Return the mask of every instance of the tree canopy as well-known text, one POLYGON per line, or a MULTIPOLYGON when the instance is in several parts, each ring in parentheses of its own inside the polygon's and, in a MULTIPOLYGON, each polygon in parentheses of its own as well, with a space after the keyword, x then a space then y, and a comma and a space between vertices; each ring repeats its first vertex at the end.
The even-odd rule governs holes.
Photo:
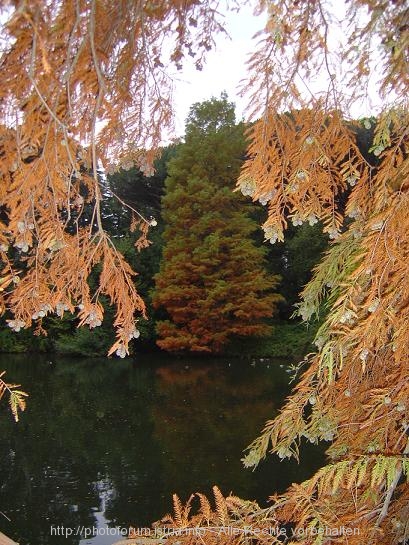
POLYGON ((164 309, 168 318, 158 322, 159 346, 169 351, 220 352, 233 337, 265 335, 271 330, 265 319, 273 316, 276 302, 282 298, 273 291, 279 278, 266 274, 263 248, 255 244, 252 235, 258 226, 250 216, 249 209, 241 195, 233 192, 245 152, 244 124, 236 124, 234 106, 224 94, 220 99, 213 99, 192 105, 187 121, 185 141, 169 164, 169 176, 166 181, 166 193, 163 199, 164 245, 161 267, 156 277, 156 288, 153 301, 155 306, 164 309))
MULTIPOLYGON (((244 464, 255 467, 270 448, 281 457, 296 456, 300 439, 329 441, 329 463, 308 481, 293 486, 266 511, 236 498, 224 499, 215 488, 216 513, 202 496, 201 513, 192 519, 193 526, 205 521, 259 527, 291 521, 296 532, 288 541, 304 544, 317 543, 382 544, 401 543, 408 539, 408 402, 409 290, 407 281, 409 245, 408 186, 408 73, 409 18, 407 3, 378 0, 355 0, 347 3, 339 25, 330 5, 318 0, 260 1, 257 9, 267 11, 268 22, 249 63, 249 75, 244 84, 255 121, 250 131, 248 157, 237 185, 243 193, 266 202, 269 214, 263 228, 268 241, 281 240, 289 218, 294 225, 321 220, 333 243, 303 295, 299 313, 306 319, 311 318, 325 301, 328 314, 316 340, 318 354, 312 355, 294 392, 277 418, 267 424, 262 436, 252 444, 244 464), (375 166, 358 150, 351 126, 343 122, 366 103, 371 88, 383 99, 370 151, 378 160, 375 166), (359 534, 327 537, 324 531, 339 526, 359 529, 359 534), (348 185, 352 188, 344 211, 337 203, 348 185)), ((134 311, 143 313, 144 306, 131 281, 132 271, 105 234, 100 217, 100 189, 97 172, 100 161, 106 169, 113 159, 126 166, 133 160, 148 171, 161 130, 171 126, 170 82, 165 67, 180 65, 185 54, 195 55, 197 68, 217 32, 222 30, 216 1, 157 2, 31 0, 6 4, 0 86, 1 150, 1 211, 2 309, 7 305, 15 314, 9 325, 16 330, 51 312, 78 311, 82 323, 96 327, 103 317, 98 298, 104 292, 117 306, 117 340, 112 350, 122 355, 135 331, 134 311), (86 201, 94 201, 95 223, 72 233, 72 223, 86 201), (102 263, 98 289, 91 295, 86 279, 97 263, 102 263)), ((175 527, 187 526, 189 513, 175 497, 175 516, 166 520, 175 527)), ((191 535, 173 537, 177 541, 194 539, 191 535)), ((241 534, 224 540, 241 543, 241 534)), ((271 535, 268 542, 283 542, 271 535)))

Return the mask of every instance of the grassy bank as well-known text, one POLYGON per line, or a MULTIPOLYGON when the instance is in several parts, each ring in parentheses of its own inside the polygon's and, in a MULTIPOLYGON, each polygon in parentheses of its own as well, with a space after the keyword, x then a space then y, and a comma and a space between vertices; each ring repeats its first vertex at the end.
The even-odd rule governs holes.
POLYGON ((287 358, 292 359, 301 358, 306 354, 315 350, 313 342, 316 332, 318 328, 318 324, 313 324, 307 327, 305 324, 292 322, 277 322, 274 326, 272 334, 268 337, 237 340, 228 347, 227 352, 228 355, 243 357, 253 356, 258 357, 287 358))

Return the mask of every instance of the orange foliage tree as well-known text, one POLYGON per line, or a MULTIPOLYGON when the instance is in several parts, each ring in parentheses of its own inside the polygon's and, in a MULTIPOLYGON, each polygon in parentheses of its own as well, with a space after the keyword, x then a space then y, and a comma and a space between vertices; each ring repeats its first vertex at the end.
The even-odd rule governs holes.
MULTIPOLYGON (((261 118, 251 127, 249 156, 238 186, 253 199, 272 191, 264 233, 269 241, 281 240, 289 216, 295 224, 319 219, 334 242, 303 294, 299 313, 308 320, 324 301, 329 311, 316 340, 317 352, 307 359, 305 372, 278 417, 269 423, 247 453, 244 464, 254 467, 270 448, 281 457, 297 456, 300 439, 329 441, 329 463, 305 483, 293 485, 282 497, 275 497, 269 510, 233 497, 225 499, 215 488, 216 510, 200 495, 201 512, 194 516, 175 498, 175 515, 167 519, 169 526, 180 527, 197 524, 232 524, 251 532, 252 541, 282 542, 273 533, 260 534, 260 528, 291 521, 295 532, 286 539, 288 543, 392 544, 405 542, 409 536, 408 347, 409 290, 408 285, 408 189, 409 157, 408 73, 409 17, 407 3, 378 0, 354 0, 338 7, 341 25, 328 5, 320 0, 260 0, 259 9, 267 11, 267 27, 249 64, 250 75, 245 85, 252 92, 251 111, 261 118), (371 153, 379 160, 374 167, 357 150, 350 127, 342 121, 365 102, 369 89, 377 90, 384 101, 378 116, 371 153), (337 205, 347 185, 352 186, 345 210, 337 205), (360 532, 331 534, 331 528, 356 529, 360 532)), ((29 0, 20 4, 10 3, 3 43, 0 112, 2 123, 1 200, 3 207, 0 227, 3 299, 15 311, 14 328, 23 327, 41 313, 79 309, 82 323, 95 324, 100 320, 98 294, 104 292, 118 303, 118 340, 115 348, 121 354, 134 331, 133 310, 144 310, 130 280, 130 271, 104 234, 99 212, 98 160, 106 167, 112 158, 150 165, 149 155, 139 151, 156 145, 160 125, 169 126, 171 109, 162 46, 173 35, 174 45, 170 61, 178 65, 185 53, 199 53, 211 46, 211 34, 221 29, 215 20, 217 2, 173 2, 51 1, 29 0), (67 226, 85 199, 95 199, 95 221, 90 229, 71 232, 67 226), (85 280, 91 267, 102 260, 101 289, 91 298, 85 280), (104 122, 96 135, 97 122, 104 122)), ((243 533, 206 534, 206 542, 243 542, 243 533)), ((171 542, 199 540, 193 533, 169 538, 171 542)))
POLYGON ((178 148, 168 167, 169 176, 166 181, 166 193, 162 201, 162 215, 165 223, 163 256, 159 273, 155 277, 156 288, 153 300, 154 306, 164 309, 168 318, 157 322, 158 345, 167 351, 221 352, 229 342, 240 337, 266 335, 272 331, 266 320, 271 317, 281 297, 273 291, 278 281, 278 277, 265 273, 264 248, 256 245, 252 236, 258 225, 251 217, 249 207, 242 195, 232 192, 245 154, 244 124, 236 124, 234 106, 224 94, 220 99, 213 99, 192 105, 187 121, 185 143, 178 148))

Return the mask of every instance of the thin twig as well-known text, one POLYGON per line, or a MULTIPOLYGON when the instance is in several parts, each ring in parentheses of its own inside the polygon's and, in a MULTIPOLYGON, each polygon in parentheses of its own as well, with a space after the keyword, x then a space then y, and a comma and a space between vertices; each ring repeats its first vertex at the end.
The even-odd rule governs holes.
MULTIPOLYGON (((390 504, 394 493, 400 479, 402 475, 403 467, 401 462, 395 477, 392 482, 385 497, 382 507, 376 522, 375 529, 379 528, 380 525, 384 519, 387 515, 390 504)), ((409 454, 409 438, 406 445, 406 446, 402 454, 409 454)))

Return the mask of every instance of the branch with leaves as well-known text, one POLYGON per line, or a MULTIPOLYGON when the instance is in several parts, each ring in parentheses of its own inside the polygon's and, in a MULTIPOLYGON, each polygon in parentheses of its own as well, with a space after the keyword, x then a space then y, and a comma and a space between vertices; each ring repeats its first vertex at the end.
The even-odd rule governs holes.
POLYGON ((6 383, 2 377, 5 375, 5 371, 0 372, 0 401, 4 395, 7 395, 9 399, 9 405, 12 413, 16 422, 18 422, 19 418, 19 411, 24 411, 26 406, 26 398, 28 394, 24 391, 17 389, 21 386, 18 384, 6 383))

